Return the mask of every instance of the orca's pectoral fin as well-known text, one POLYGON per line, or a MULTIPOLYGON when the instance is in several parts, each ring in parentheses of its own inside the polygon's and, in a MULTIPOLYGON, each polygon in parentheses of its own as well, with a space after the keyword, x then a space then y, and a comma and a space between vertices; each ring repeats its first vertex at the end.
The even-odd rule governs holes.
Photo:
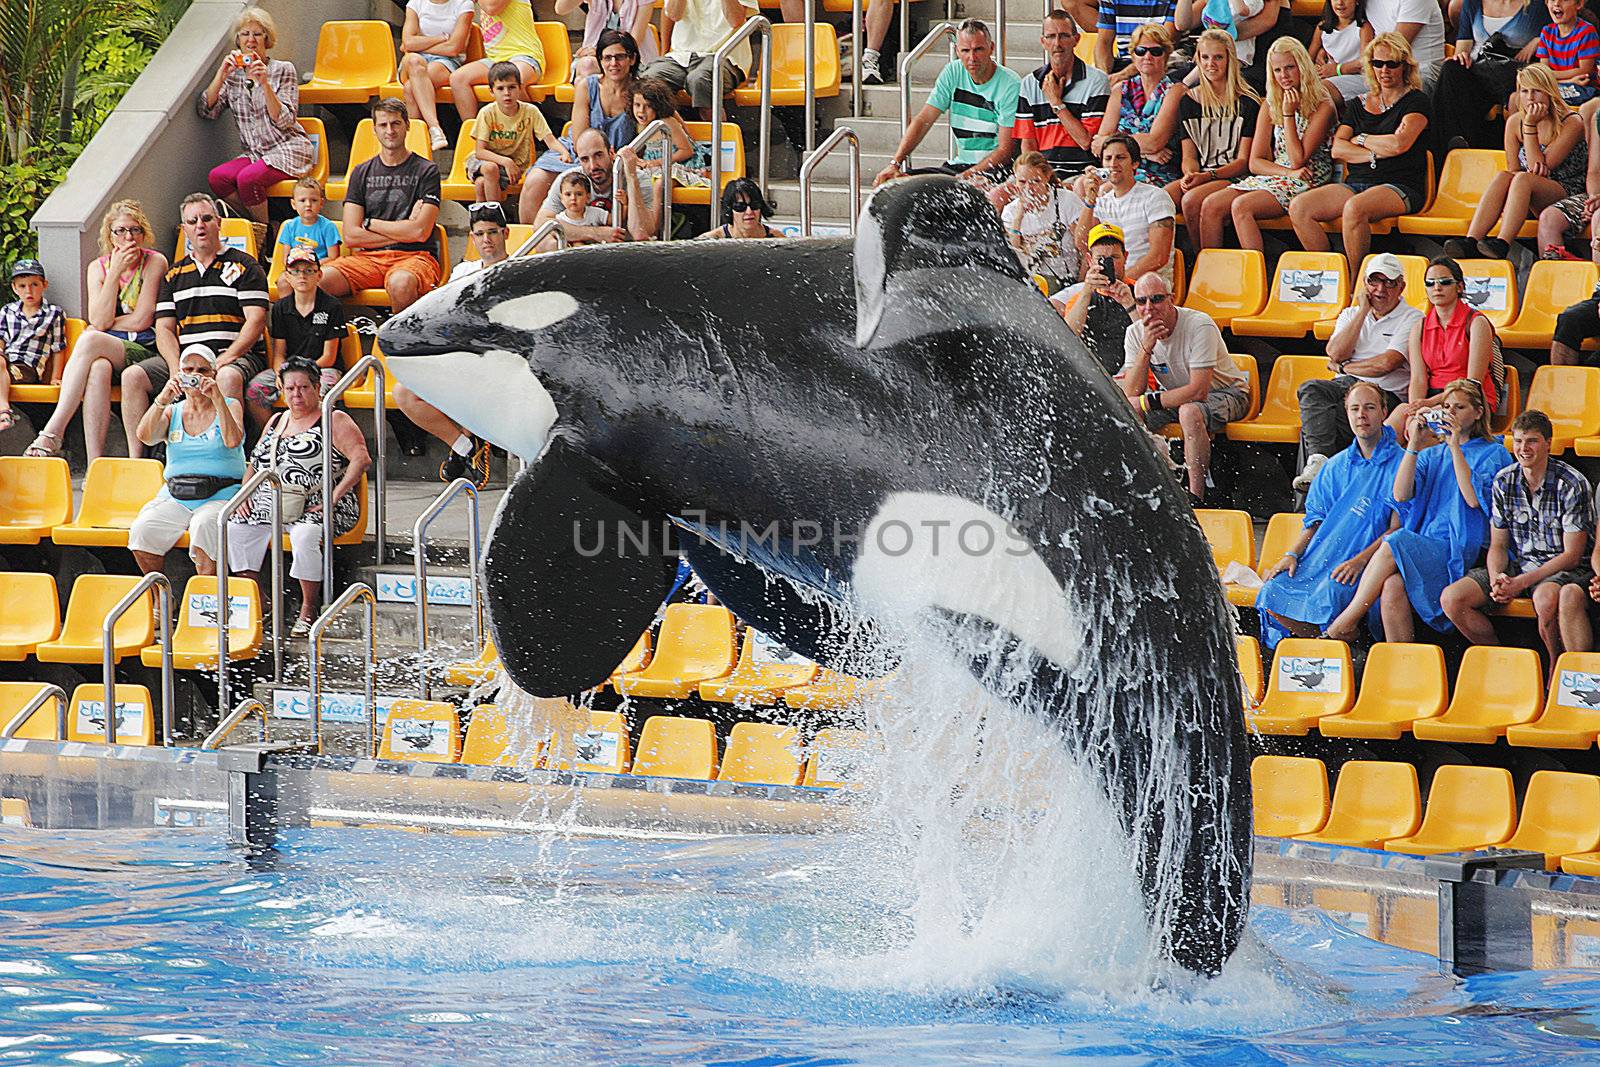
POLYGON ((512 485, 496 517, 484 566, 493 638, 510 677, 520 689, 537 696, 565 696, 599 685, 623 659, 649 624, 671 586, 677 558, 663 546, 663 517, 650 515, 638 497, 612 485, 601 468, 557 439, 512 485))

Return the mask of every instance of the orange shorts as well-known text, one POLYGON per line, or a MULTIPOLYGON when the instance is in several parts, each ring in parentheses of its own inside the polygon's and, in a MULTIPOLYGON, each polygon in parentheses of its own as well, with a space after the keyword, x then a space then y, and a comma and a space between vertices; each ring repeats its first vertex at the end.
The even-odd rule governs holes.
POLYGON ((427 293, 439 284, 441 272, 438 261, 429 253, 403 250, 378 250, 374 251, 360 251, 342 255, 329 262, 325 269, 336 271, 342 275, 354 293, 364 289, 382 289, 390 273, 398 270, 410 273, 418 280, 421 293, 427 293))

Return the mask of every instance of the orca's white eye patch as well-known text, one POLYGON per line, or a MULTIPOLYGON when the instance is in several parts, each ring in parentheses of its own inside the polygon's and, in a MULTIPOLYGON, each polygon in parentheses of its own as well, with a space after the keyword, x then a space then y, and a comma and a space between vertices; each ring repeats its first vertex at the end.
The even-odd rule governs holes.
POLYGON ((507 299, 488 309, 485 316, 494 323, 532 333, 564 320, 578 311, 578 301, 568 293, 559 291, 547 291, 507 299))

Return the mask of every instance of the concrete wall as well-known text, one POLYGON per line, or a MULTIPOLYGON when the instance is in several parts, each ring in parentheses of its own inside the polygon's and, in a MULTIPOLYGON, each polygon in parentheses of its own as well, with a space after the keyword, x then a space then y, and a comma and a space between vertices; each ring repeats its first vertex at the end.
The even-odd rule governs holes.
MULTIPOLYGON (((111 203, 130 196, 141 201, 157 232, 157 245, 169 254, 176 240, 179 202, 187 192, 207 189, 206 175, 213 166, 240 153, 235 125, 227 113, 212 123, 199 118, 194 100, 232 43, 232 26, 245 0, 195 0, 176 28, 69 171, 65 180, 37 211, 31 223, 39 236, 40 255, 52 280, 51 297, 71 315, 80 315, 86 299, 85 267, 99 254, 97 240, 101 216, 111 203)), ((394 18, 399 9, 387 0, 273 0, 265 4, 279 27, 279 40, 273 56, 294 62, 303 75, 312 68, 318 31, 324 19, 394 18)))

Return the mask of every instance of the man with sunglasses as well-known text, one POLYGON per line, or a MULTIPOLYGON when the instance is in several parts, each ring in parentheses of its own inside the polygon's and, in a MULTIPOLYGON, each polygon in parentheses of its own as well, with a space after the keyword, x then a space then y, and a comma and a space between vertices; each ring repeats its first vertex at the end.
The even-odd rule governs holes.
POLYGON ((1243 418, 1248 410, 1248 375, 1233 362, 1214 319, 1198 311, 1176 306, 1169 283, 1157 273, 1141 276, 1134 287, 1134 320, 1126 331, 1124 344, 1125 360, 1119 376, 1120 385, 1149 430, 1156 431, 1175 423, 1181 428, 1191 503, 1198 507, 1204 504, 1212 434, 1222 431, 1229 422, 1243 418), (1152 374, 1158 387, 1148 388, 1152 374))
POLYGON ((1294 482, 1296 489, 1308 489, 1323 464, 1349 444, 1353 438, 1343 415, 1344 395, 1356 381, 1367 381, 1382 390, 1387 411, 1402 403, 1410 385, 1408 341, 1412 328, 1422 321, 1422 313, 1403 299, 1405 288, 1404 268, 1396 256, 1386 253, 1372 257, 1367 274, 1351 305, 1341 312, 1326 346, 1327 363, 1336 376, 1332 379, 1302 382, 1297 394, 1302 424, 1301 440, 1306 463, 1294 482))

